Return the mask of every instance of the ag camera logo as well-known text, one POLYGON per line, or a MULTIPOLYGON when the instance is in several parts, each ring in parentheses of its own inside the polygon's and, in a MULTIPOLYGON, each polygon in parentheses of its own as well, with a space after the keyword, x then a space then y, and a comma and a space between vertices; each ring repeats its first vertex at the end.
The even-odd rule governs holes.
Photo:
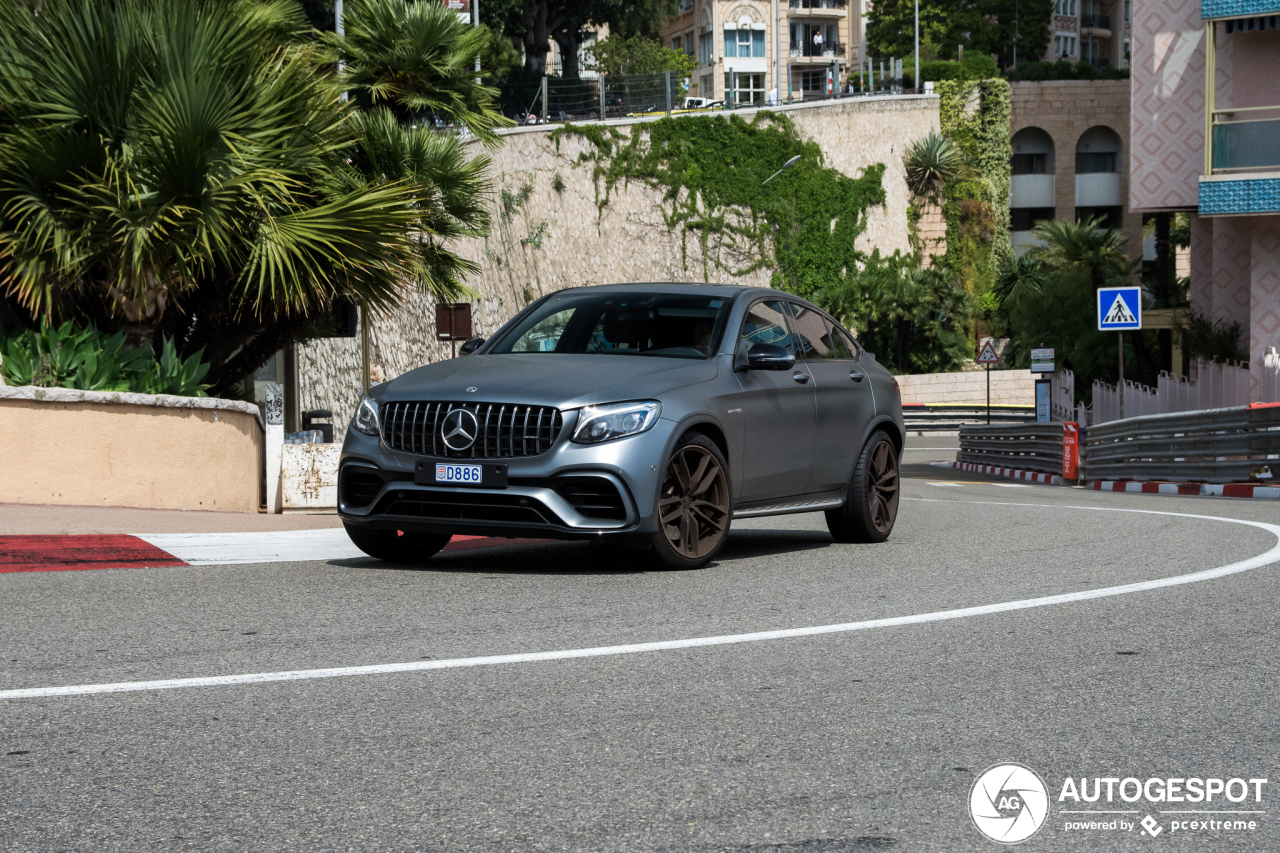
POLYGON ((1021 764, 1004 763, 991 766, 979 776, 972 787, 969 800, 970 815, 976 828, 990 840, 1005 844, 1015 844, 1027 840, 1039 831, 1046 821, 1049 808, 1049 801, 1046 785, 1039 775, 1021 764))

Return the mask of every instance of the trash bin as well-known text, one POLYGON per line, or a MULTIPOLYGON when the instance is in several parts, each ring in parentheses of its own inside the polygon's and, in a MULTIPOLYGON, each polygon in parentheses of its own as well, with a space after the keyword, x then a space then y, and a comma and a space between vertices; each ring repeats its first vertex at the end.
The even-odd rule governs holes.
POLYGON ((321 443, 332 443, 334 434, 332 421, 332 412, 328 410, 310 410, 303 413, 302 418, 302 431, 314 430, 321 433, 321 443), (330 422, 318 422, 318 419, 328 419, 330 422))

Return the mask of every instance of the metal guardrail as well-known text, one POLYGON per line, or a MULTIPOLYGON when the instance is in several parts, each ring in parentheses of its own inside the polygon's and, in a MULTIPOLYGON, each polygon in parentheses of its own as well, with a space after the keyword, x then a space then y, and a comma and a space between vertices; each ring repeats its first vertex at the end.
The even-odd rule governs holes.
POLYGON ((1251 406, 1137 417, 1093 426, 1086 431, 1081 441, 1081 476, 1092 480, 1116 479, 1191 481, 1218 483, 1280 478, 1280 404, 1255 404, 1251 406))
MULTIPOLYGON (((904 420, 908 431, 956 431, 966 424, 987 423, 988 411, 985 406, 911 405, 903 405, 904 420)), ((990 411, 991 424, 1022 424, 1035 419, 1035 408, 1020 406, 993 406, 990 411)))
POLYGON ((1061 474, 1063 465, 1063 426, 1061 422, 1020 424, 1016 425, 966 425, 960 429, 960 449, 956 461, 978 464, 1000 466, 1053 474, 1061 474))

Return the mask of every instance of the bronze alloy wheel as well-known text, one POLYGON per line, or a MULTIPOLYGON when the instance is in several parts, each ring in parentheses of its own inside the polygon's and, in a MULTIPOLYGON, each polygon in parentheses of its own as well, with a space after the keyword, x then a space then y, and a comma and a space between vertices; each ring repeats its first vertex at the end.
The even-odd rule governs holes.
POLYGON ((864 485, 865 499, 872 523, 877 531, 886 536, 892 531, 896 518, 899 496, 899 476, 897 456, 891 443, 887 438, 881 438, 871 453, 869 469, 864 485))
POLYGON ((662 542, 657 542, 659 553, 670 566, 694 568, 709 561, 724 543, 729 529, 731 496, 726 467, 723 457, 713 442, 701 435, 692 435, 685 439, 672 454, 668 462, 658 502, 662 542))
POLYGON ((828 528, 837 542, 852 543, 876 543, 885 541, 893 530, 899 504, 899 463, 895 445, 884 431, 876 430, 866 444, 855 467, 843 506, 825 512, 828 528))

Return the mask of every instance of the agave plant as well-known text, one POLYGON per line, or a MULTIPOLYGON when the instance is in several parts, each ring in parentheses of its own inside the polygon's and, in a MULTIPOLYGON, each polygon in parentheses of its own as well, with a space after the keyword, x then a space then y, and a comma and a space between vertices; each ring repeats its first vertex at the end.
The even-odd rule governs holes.
POLYGON ((963 174, 966 164, 964 155, 956 144, 938 132, 931 131, 928 135, 911 143, 904 155, 904 163, 908 188, 916 198, 935 198, 942 186, 958 178, 963 174))
POLYGON ((0 0, 0 285, 37 315, 50 316, 60 303, 107 328, 129 328, 135 339, 167 334, 187 357, 203 348, 212 364, 211 383, 223 391, 304 330, 337 299, 351 299, 377 310, 395 306, 413 281, 444 299, 456 294, 470 266, 450 250, 447 240, 483 230, 484 160, 467 159, 457 147, 405 140, 406 157, 377 172, 361 173, 352 166, 390 143, 362 136, 370 127, 342 96, 343 88, 293 0, 49 0, 33 15, 23 0, 0 0))

